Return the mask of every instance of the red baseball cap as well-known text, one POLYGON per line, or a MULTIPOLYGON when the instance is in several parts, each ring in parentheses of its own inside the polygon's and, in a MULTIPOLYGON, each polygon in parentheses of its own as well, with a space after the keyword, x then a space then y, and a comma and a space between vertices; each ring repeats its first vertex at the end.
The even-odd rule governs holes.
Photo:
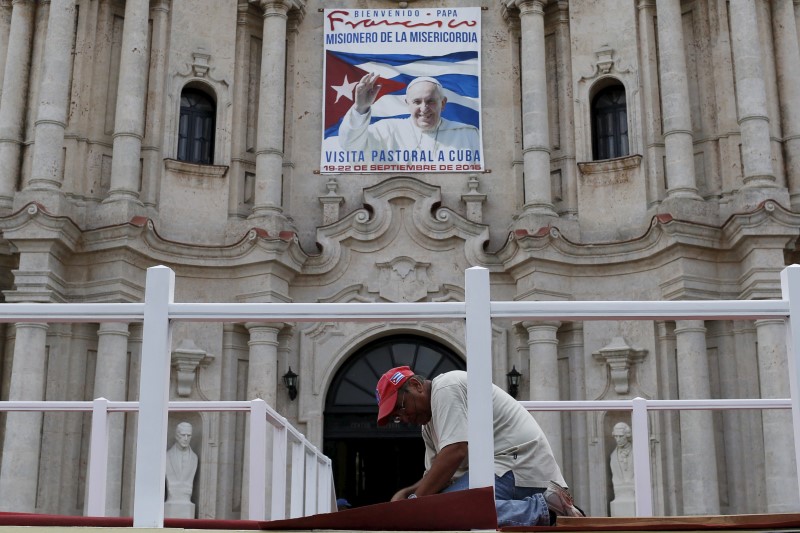
POLYGON ((415 374, 408 366, 400 366, 392 369, 383 374, 379 380, 376 389, 376 398, 379 406, 379 410, 377 422, 378 426, 384 426, 388 424, 390 415, 394 411, 397 399, 397 394, 407 380, 415 374))

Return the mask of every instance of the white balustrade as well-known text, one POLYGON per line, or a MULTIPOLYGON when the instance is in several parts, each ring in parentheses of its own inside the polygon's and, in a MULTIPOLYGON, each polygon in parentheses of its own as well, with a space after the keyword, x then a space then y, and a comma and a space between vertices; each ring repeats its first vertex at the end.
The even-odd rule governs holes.
MULTIPOLYGON (((303 322, 466 321, 467 364, 469 371, 469 432, 471 487, 493 486, 493 455, 491 433, 481 429, 491 425, 491 319, 553 321, 638 320, 754 320, 779 317, 787 320, 791 400, 644 400, 588 402, 522 402, 530 410, 631 410, 637 516, 652 515, 647 416, 650 410, 677 409, 793 409, 795 450, 800 464, 800 363, 800 265, 791 265, 781 272, 782 299, 774 300, 660 301, 490 301, 489 271, 475 266, 465 272, 465 302, 387 303, 174 303, 174 272, 163 266, 148 268, 144 303, 0 304, 0 322, 144 322, 139 402, 113 402, 100 398, 92 402, 0 402, 0 411, 84 411, 94 413, 87 489, 89 514, 101 514, 105 507, 105 465, 107 458, 107 412, 139 411, 135 481, 134 527, 163 527, 165 456, 167 445, 167 412, 172 411, 250 411, 250 518, 260 520, 265 517, 267 423, 273 425, 273 464, 286 464, 291 441, 290 517, 331 511, 334 498, 331 462, 277 412, 260 400, 249 402, 168 402, 171 325, 176 320, 192 322, 303 322)), ((272 519, 285 517, 286 469, 272 468, 272 519)))

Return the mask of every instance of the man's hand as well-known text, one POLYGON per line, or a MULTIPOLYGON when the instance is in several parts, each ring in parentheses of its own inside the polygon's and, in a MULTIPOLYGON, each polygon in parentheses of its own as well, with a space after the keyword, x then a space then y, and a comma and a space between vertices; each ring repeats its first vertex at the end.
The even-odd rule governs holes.
POLYGON ((376 73, 368 73, 360 80, 355 89, 355 99, 354 103, 356 111, 360 114, 365 114, 370 108, 376 99, 378 93, 383 86, 375 83, 380 76, 376 73))
POLYGON ((416 485, 407 487, 400 490, 393 495, 390 501, 395 502, 393 501, 398 501, 407 499, 409 495, 413 493, 415 489, 416 485))

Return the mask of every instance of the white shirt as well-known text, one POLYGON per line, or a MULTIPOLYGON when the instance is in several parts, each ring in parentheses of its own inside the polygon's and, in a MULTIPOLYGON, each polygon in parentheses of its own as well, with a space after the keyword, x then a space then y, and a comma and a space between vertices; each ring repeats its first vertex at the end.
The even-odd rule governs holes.
MULTIPOLYGON (((395 157, 387 152, 401 151, 410 151, 417 152, 417 156, 435 158, 430 162, 453 161, 473 161, 476 154, 480 160, 480 138, 478 129, 474 126, 441 118, 437 128, 423 131, 416 127, 410 117, 402 119, 385 119, 370 125, 371 110, 362 115, 353 107, 346 114, 339 128, 339 144, 344 150, 362 150, 367 161, 387 161, 386 157, 395 157), (451 154, 451 150, 457 153, 451 154)), ((410 162, 410 160, 399 159, 391 162, 410 162)))
MULTIPOLYGON (((550 480, 567 486, 546 437, 535 419, 512 397, 493 384, 492 400, 493 404, 494 468, 496 476, 501 476, 511 469, 514 473, 516 487, 546 487, 550 480)), ((449 444, 467 441, 467 373, 462 371, 451 371, 438 376, 432 381, 431 394, 432 417, 430 422, 422 426, 422 435, 426 445, 425 467, 429 469, 436 454, 449 444)), ((455 477, 463 475, 468 470, 468 459, 457 470, 455 477)))

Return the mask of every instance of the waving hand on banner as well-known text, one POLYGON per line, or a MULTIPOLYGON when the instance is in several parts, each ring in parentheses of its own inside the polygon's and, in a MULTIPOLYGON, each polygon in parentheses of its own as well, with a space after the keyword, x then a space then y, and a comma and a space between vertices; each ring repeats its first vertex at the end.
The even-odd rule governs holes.
POLYGON ((361 79, 355 89, 355 107, 358 113, 362 114, 366 113, 375 101, 382 85, 376 83, 379 77, 378 73, 368 73, 361 79))

